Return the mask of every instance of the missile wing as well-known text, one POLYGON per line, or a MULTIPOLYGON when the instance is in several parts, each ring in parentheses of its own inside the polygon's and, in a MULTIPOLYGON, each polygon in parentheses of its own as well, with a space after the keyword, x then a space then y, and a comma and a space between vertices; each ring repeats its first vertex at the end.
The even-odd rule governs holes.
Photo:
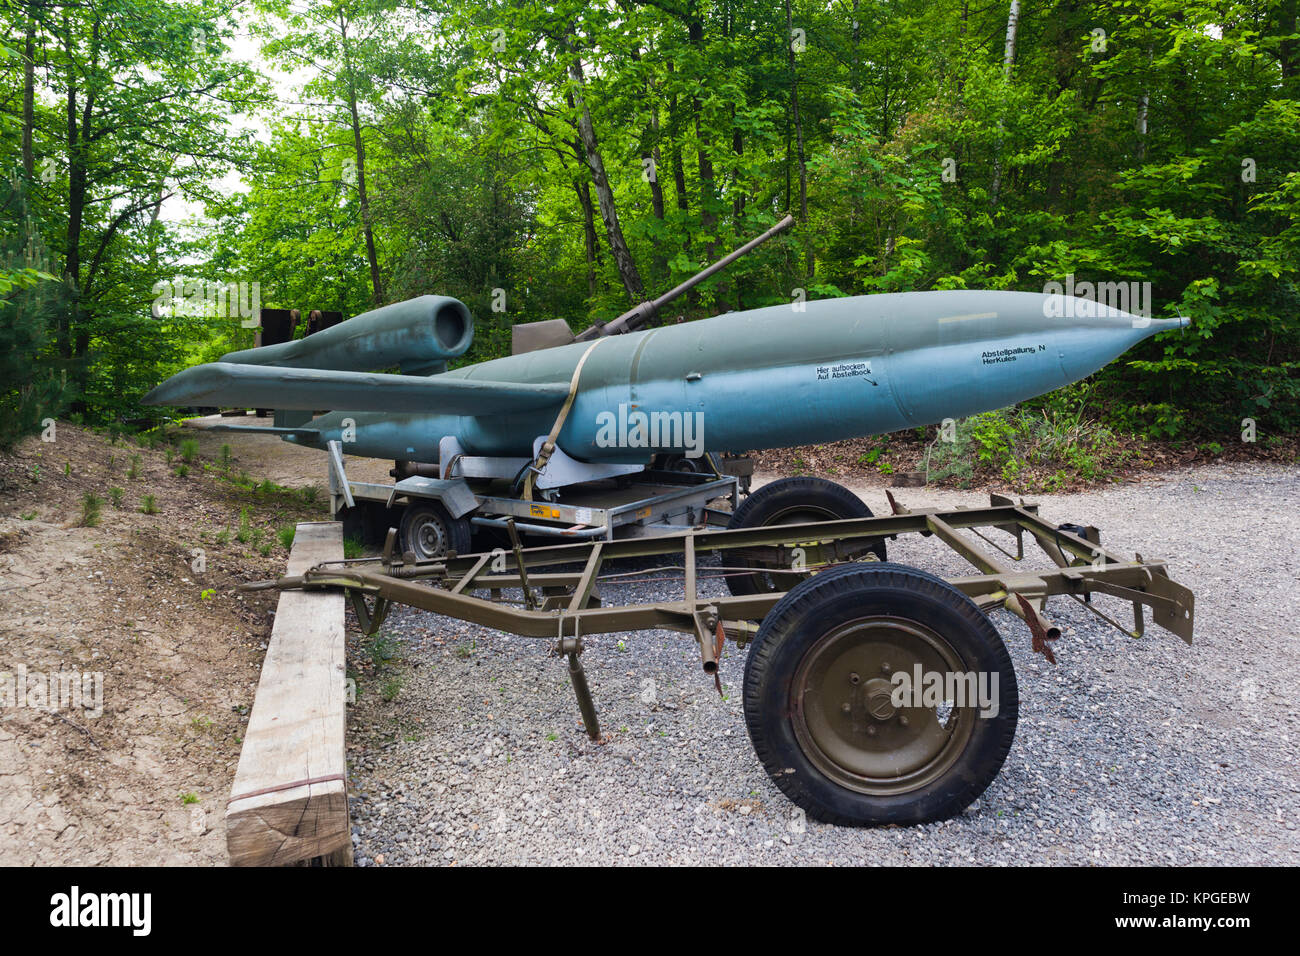
POLYGON ((217 362, 190 368, 168 379, 145 396, 145 405, 242 405, 294 410, 340 409, 383 412, 436 412, 449 415, 499 414, 522 409, 536 410, 560 405, 568 394, 567 383, 531 383, 489 381, 436 375, 431 377, 217 362))

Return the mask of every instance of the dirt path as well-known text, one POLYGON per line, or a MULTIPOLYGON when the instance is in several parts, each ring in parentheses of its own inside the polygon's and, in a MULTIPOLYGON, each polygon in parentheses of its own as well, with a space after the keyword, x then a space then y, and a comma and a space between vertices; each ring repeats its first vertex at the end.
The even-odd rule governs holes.
MULTIPOLYGON (((292 488, 308 486, 326 487, 327 466, 325 454, 317 449, 301 447, 281 440, 278 436, 269 434, 242 434, 210 430, 212 425, 261 426, 274 424, 271 419, 251 416, 233 418, 214 416, 186 421, 186 436, 198 441, 202 456, 209 459, 219 458, 221 444, 229 444, 239 452, 240 466, 255 475, 292 488)), ((389 474, 392 461, 345 455, 345 468, 349 477, 355 481, 384 482, 393 480, 389 474)))
POLYGON ((54 443, 31 439, 0 460, 0 778, 0 864, 225 864, 223 813, 270 626, 274 597, 236 594, 234 584, 279 573, 288 554, 275 532, 300 520, 320 520, 324 502, 274 489, 249 490, 221 477, 246 470, 260 479, 261 459, 239 446, 227 472, 212 461, 218 449, 203 441, 186 477, 175 474, 183 462, 166 448, 150 450, 59 424, 54 443), (41 707, 52 675, 85 693, 53 710, 41 707), (82 526, 83 497, 90 492, 103 499, 99 527, 82 526), (141 513, 144 495, 153 495, 157 513, 141 513), (109 488, 122 488, 120 508, 112 503, 109 488))

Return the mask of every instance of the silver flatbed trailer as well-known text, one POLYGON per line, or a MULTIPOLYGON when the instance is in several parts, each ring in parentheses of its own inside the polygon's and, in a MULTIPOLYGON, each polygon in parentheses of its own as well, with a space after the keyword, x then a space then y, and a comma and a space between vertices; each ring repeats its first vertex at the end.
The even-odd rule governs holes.
POLYGON ((508 531, 511 526, 522 535, 577 540, 612 540, 711 528, 725 528, 748 485, 744 478, 722 472, 707 455, 698 471, 623 468, 620 473, 592 477, 575 468, 560 479, 587 478, 571 484, 540 488, 531 501, 513 492, 511 480, 500 477, 526 466, 527 462, 456 459, 439 478, 419 473, 388 483, 353 481, 346 476, 340 448, 331 448, 329 482, 331 516, 345 522, 345 532, 379 542, 390 527, 401 528, 401 549, 414 551, 419 559, 433 559, 450 550, 465 553, 468 534, 485 529, 508 531), (422 522, 438 525, 420 546, 422 522))

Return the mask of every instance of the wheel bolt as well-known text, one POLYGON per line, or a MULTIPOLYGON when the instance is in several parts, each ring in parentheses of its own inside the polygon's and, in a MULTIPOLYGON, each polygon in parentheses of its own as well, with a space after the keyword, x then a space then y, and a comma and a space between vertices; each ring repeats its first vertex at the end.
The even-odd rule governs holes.
POLYGON ((849 702, 844 702, 841 708, 842 712, 846 714, 851 714, 851 706, 849 702))
POLYGON ((875 736, 877 733, 877 728, 874 726, 867 726, 867 734, 870 736, 875 736))
POLYGON ((855 672, 851 672, 849 676, 849 682, 854 685, 857 685, 860 681, 859 675, 855 672))
POLYGON ((881 668, 882 672, 887 674, 891 672, 892 669, 890 663, 882 663, 881 668))
POLYGON ((909 722, 908 718, 905 716, 900 716, 899 719, 900 725, 905 727, 908 726, 909 722))

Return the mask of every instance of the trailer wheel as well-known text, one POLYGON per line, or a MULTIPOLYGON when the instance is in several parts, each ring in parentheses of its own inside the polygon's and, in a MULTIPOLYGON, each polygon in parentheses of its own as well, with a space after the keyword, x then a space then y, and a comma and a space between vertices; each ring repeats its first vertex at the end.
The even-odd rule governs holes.
POLYGON ((462 555, 471 551, 471 532, 469 523, 465 518, 453 519, 441 502, 420 500, 411 502, 405 509, 400 524, 401 547, 403 552, 414 552, 418 561, 438 560, 452 550, 462 555))
MULTIPOLYGON (((823 478, 803 476, 782 478, 767 484, 750 494, 733 513, 727 530, 856 518, 872 517, 872 511, 849 489, 823 478)), ((731 559, 724 556, 724 564, 761 569, 752 574, 732 572, 727 574, 726 581, 733 596, 746 596, 787 590, 806 577, 806 573, 765 564, 757 560, 739 557, 731 559)), ((887 560, 884 538, 872 542, 870 550, 880 562, 887 560)))
POLYGON ((692 458, 679 454, 658 456, 654 464, 655 469, 666 471, 673 471, 696 474, 705 472, 708 468, 703 456, 692 458))
MULTIPOLYGON (((842 825, 913 824, 943 819, 961 812, 985 790, 999 772, 1012 743, 1018 716, 1018 692, 1012 663, 998 632, 971 600, 938 577, 895 563, 835 567, 800 583, 777 603, 762 624, 747 661, 744 679, 744 712, 750 738, 768 775, 790 799, 815 819, 842 825), (901 672, 914 680, 918 667, 922 675, 976 675, 973 696, 968 682, 956 681, 942 693, 898 700, 894 675, 901 672)), ((921 692, 931 684, 922 677, 921 692)))

